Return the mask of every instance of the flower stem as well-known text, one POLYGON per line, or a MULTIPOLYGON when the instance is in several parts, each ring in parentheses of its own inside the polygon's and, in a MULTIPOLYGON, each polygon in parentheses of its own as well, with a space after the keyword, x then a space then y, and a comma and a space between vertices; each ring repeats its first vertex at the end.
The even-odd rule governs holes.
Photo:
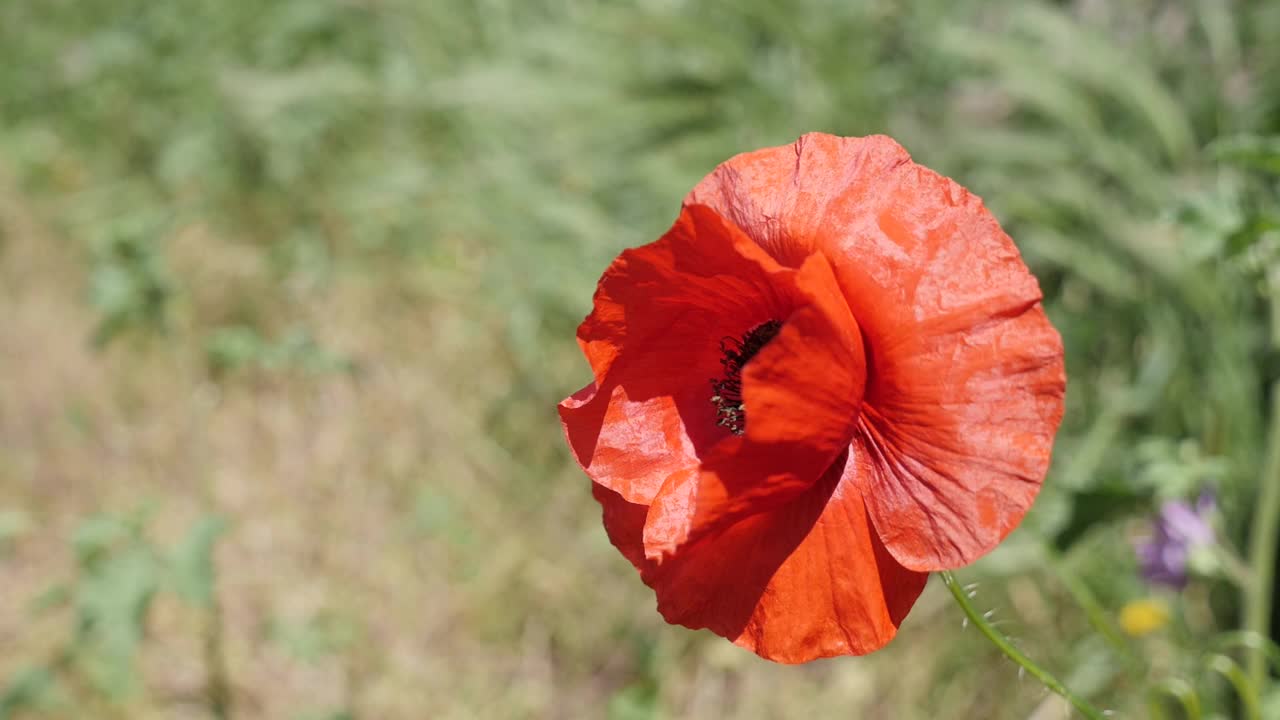
MULTIPOLYGON (((1260 479, 1261 493, 1254 511, 1249 542, 1250 583, 1245 590, 1245 631, 1264 638, 1270 635, 1270 620, 1277 538, 1280 527, 1280 382, 1271 387, 1271 414, 1267 455, 1263 474, 1260 479)), ((1266 659, 1261 649, 1253 649, 1247 657, 1247 677, 1260 694, 1264 694, 1267 677, 1266 659)))
POLYGON ((1048 689, 1064 698, 1083 715, 1091 720, 1103 720, 1104 714, 1087 701, 1072 692, 1058 679, 1035 663, 1023 653, 981 613, 976 610, 964 589, 950 571, 943 571, 939 573, 943 581, 970 622, 975 626, 1005 655, 1042 683, 1048 689))

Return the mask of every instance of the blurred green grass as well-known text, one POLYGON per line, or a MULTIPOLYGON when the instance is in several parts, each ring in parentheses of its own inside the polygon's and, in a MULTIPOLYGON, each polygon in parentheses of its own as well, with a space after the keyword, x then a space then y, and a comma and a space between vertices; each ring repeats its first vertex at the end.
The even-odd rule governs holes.
POLYGON ((16 717, 448 717, 771 718, 838 712, 874 718, 1028 718, 1061 711, 962 625, 937 588, 929 589, 889 650, 791 669, 766 664, 716 638, 662 625, 648 592, 606 542, 585 478, 568 463, 552 406, 588 377, 572 338, 600 272, 620 249, 654 239, 671 223, 683 194, 718 162, 746 149, 787 143, 805 131, 895 135, 920 162, 952 176, 986 199, 1036 271, 1068 350, 1069 407, 1046 492, 1003 549, 964 574, 1027 650, 1106 706, 1136 716, 1150 681, 1187 676, 1211 700, 1228 691, 1194 666, 1209 636, 1234 624, 1239 601, 1225 582, 1193 585, 1168 632, 1114 649, 1093 632, 1072 594, 1092 596, 1106 617, 1143 594, 1125 541, 1153 500, 1217 484, 1231 542, 1242 543, 1263 449, 1266 388, 1276 375, 1270 302, 1280 211, 1269 138, 1280 132, 1280 5, 1270 2, 861 2, 753 0, 737 3, 565 1, 225 0, 71 2, 0 4, 0 378, 0 578, 0 690, 48 664, 85 608, 72 601, 31 605, 52 587, 79 588, 108 571, 73 556, 75 530, 152 507, 139 540, 116 539, 108 552, 159 558, 119 592, 147 589, 137 642, 110 656, 137 679, 113 695, 65 666, 16 717), (228 521, 201 582, 216 582, 217 616, 165 589, 166 557, 181 555, 211 516, 228 521))

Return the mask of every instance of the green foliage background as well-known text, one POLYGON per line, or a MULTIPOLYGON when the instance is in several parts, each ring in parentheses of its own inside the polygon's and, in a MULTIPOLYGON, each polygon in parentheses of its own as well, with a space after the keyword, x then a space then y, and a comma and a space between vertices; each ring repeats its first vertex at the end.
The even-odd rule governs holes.
POLYGON ((962 625, 941 588, 930 587, 890 648, 868 658, 828 660, 797 668, 770 665, 711 636, 662 625, 649 592, 607 543, 586 481, 566 458, 553 406, 588 377, 572 337, 601 271, 621 249, 653 240, 670 225, 684 192, 726 157, 813 131, 892 134, 919 160, 984 196, 1035 270, 1068 350, 1069 406, 1050 479, 1031 516, 1000 550, 961 575, 1025 649, 1097 702, 1127 717, 1145 716, 1153 687, 1193 690, 1209 716, 1231 717, 1238 706, 1225 675, 1205 669, 1204 652, 1239 622, 1240 594, 1227 580, 1204 579, 1166 601, 1174 620, 1154 636, 1127 638, 1114 625, 1123 604, 1151 594, 1138 580, 1128 544, 1158 501, 1216 487, 1225 541, 1243 549, 1262 468, 1280 314, 1272 310, 1280 247, 1280 4, 1263 0, 992 2, 585 0, 102 0, 0 2, 0 674, 0 717, 492 718, 1062 717, 1054 702, 962 625))

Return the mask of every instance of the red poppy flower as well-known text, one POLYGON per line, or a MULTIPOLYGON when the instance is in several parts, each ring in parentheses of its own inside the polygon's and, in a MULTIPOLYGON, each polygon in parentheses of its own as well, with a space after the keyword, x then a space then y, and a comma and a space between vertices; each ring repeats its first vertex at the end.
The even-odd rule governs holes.
POLYGON ((592 311, 577 332, 595 380, 558 406, 570 448, 591 479, 610 539, 656 591, 659 610, 669 622, 707 628, 775 662, 802 662, 824 656, 867 653, 886 645, 924 587, 928 572, 964 566, 993 548, 1019 523, 1042 484, 1063 406, 1065 380, 1060 339, 1041 307, 1041 291, 1011 241, 977 197, 949 179, 918 165, 888 137, 846 138, 812 133, 791 145, 738 155, 720 166, 690 192, 674 225, 659 241, 621 253, 600 279, 592 311))

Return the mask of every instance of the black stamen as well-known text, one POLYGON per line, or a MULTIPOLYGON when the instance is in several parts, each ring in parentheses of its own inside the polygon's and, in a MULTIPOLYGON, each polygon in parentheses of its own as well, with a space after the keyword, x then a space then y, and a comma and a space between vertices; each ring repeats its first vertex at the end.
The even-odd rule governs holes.
POLYGON ((742 396, 742 372, 748 362, 770 341, 776 336, 782 327, 782 321, 770 320, 751 328, 741 338, 725 337, 720 340, 721 362, 724 372, 722 378, 711 380, 713 394, 710 399, 717 409, 717 425, 725 428, 737 435, 745 434, 746 422, 745 407, 742 396))

